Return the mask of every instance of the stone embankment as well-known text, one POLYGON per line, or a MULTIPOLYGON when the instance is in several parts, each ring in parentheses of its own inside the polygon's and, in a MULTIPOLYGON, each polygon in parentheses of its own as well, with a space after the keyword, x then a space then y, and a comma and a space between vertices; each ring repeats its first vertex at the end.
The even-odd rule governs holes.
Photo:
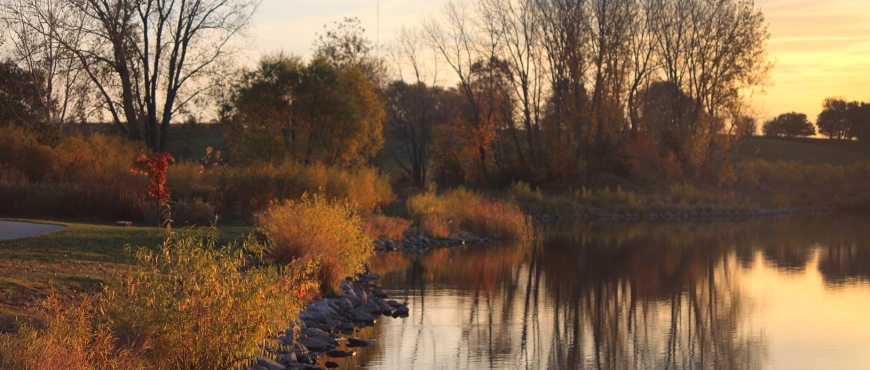
MULTIPOLYGON (((307 309, 299 315, 299 322, 296 322, 280 336, 274 340, 280 345, 267 349, 277 360, 261 357, 257 357, 257 363, 246 367, 251 370, 324 369, 318 365, 322 362, 327 369, 337 367, 341 365, 332 360, 356 355, 354 348, 365 347, 372 344, 373 339, 361 339, 353 336, 357 329, 374 325, 377 319, 383 316, 398 318, 408 317, 409 310, 406 304, 387 299, 387 295, 378 289, 374 281, 381 279, 377 274, 357 274, 356 281, 348 279, 341 282, 340 289, 343 296, 339 298, 325 298, 307 305, 307 309)), ((420 235, 399 240, 379 239, 374 242, 375 249, 380 252, 404 251, 409 252, 422 252, 432 248, 447 247, 458 247, 469 244, 487 243, 490 239, 469 234, 464 237, 438 239, 430 238, 420 235)))
POLYGON ((268 349, 278 361, 262 357, 257 357, 257 363, 246 367, 251 370, 322 369, 318 364, 323 360, 327 360, 322 364, 327 368, 339 367, 339 363, 332 360, 356 355, 354 349, 371 345, 371 339, 361 339, 353 336, 357 329, 374 325, 377 319, 383 316, 398 318, 408 317, 409 311, 406 304, 387 299, 387 295, 381 291, 376 289, 378 285, 373 282, 381 278, 374 274, 358 274, 356 281, 348 279, 341 282, 340 289, 343 296, 338 298, 325 298, 307 305, 306 310, 299 315, 299 320, 275 340, 281 345, 268 349))
POLYGON ((683 220, 690 221, 711 221, 738 220, 779 217, 787 217, 797 215, 826 215, 835 212, 835 208, 824 206, 811 207, 773 208, 764 208, 752 211, 733 211, 685 212, 596 212, 574 215, 543 214, 534 216, 535 221, 544 221, 575 220, 600 221, 679 221, 683 220))

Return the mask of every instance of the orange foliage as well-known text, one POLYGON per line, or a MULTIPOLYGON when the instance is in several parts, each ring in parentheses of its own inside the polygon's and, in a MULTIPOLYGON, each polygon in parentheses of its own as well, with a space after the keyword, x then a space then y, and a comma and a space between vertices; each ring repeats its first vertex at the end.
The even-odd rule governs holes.
POLYGON ((135 159, 131 168, 131 172, 138 174, 143 174, 149 177, 148 194, 152 197, 164 201, 169 199, 170 188, 165 186, 166 180, 166 172, 170 162, 174 162, 174 158, 171 154, 163 152, 158 152, 149 158, 144 153, 135 159))

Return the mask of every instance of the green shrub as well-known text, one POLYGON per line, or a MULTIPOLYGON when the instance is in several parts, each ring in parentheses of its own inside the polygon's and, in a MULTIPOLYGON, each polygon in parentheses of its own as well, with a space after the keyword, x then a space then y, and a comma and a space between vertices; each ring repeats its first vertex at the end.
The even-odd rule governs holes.
POLYGON ((345 201, 329 202, 323 196, 315 195, 311 197, 305 196, 300 201, 288 201, 274 205, 258 217, 259 229, 267 240, 266 255, 276 261, 284 263, 295 261, 305 263, 316 263, 319 267, 318 275, 322 290, 328 294, 334 294, 341 280, 363 270, 364 263, 374 252, 373 241, 362 229, 362 220, 356 208, 345 201))
POLYGON ((409 213, 418 225, 423 233, 430 237, 441 238, 451 235, 458 235, 464 232, 471 232, 475 234, 494 238, 515 239, 528 239, 532 237, 532 229, 530 217, 515 203, 489 199, 463 188, 457 188, 440 195, 431 190, 426 192, 409 197, 407 204, 409 213))

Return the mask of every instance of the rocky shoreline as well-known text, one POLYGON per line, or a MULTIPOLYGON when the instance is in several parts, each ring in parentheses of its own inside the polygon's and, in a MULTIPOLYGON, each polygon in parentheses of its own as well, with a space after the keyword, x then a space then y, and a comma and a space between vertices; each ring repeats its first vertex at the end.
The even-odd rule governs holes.
MULTIPOLYGON (((407 304, 388 299, 387 295, 378 289, 379 285, 374 283, 381 277, 371 273, 356 274, 354 280, 346 279, 340 283, 341 298, 325 298, 307 305, 306 310, 299 314, 299 322, 293 322, 290 328, 274 340, 277 345, 266 349, 276 360, 258 356, 255 363, 245 368, 251 370, 324 369, 320 363, 327 368, 334 368, 342 365, 332 360, 356 355, 353 349, 371 345, 373 340, 356 338, 352 335, 359 329, 371 326, 382 316, 394 318, 406 318, 409 314, 407 304)), ((469 234, 464 237, 436 239, 423 236, 407 237, 400 240, 381 239, 374 241, 376 251, 381 252, 403 251, 408 252, 422 252, 432 248, 459 247, 470 244, 487 243, 490 239, 469 234)))
POLYGON ((392 240, 384 238, 380 239, 374 241, 375 250, 379 252, 406 251, 407 252, 422 252, 432 248, 445 247, 459 247, 470 244, 487 243, 491 240, 486 237, 480 237, 470 233, 463 237, 451 237, 439 239, 430 238, 420 235, 413 237, 406 237, 400 240, 392 240))
POLYGON ((277 360, 258 356, 255 363, 245 369, 254 370, 325 369, 318 364, 327 359, 323 364, 326 368, 339 368, 340 364, 332 360, 356 355, 354 348, 366 347, 372 344, 372 339, 362 339, 352 336, 358 329, 374 325, 378 318, 385 316, 396 318, 408 318, 409 311, 406 304, 387 299, 387 295, 378 289, 374 282, 381 278, 375 274, 368 273, 357 275, 355 280, 346 279, 340 283, 340 290, 343 296, 338 298, 325 298, 307 305, 307 309, 299 315, 299 320, 275 340, 278 345, 267 349, 277 360))
POLYGON ((706 212, 601 212, 593 212, 574 215, 544 214, 532 216, 537 221, 547 222, 565 220, 577 220, 610 222, 619 221, 714 221, 740 220, 765 218, 788 217, 798 215, 827 215, 837 212, 835 208, 827 206, 818 206, 814 207, 764 208, 752 211, 724 211, 718 210, 706 212))

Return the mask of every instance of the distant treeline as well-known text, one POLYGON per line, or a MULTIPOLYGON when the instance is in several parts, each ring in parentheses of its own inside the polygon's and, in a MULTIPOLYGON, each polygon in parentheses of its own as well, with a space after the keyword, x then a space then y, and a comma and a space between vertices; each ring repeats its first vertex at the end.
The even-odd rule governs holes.
MULTIPOLYGON (((826 98, 823 103, 823 110, 819 115, 816 122, 819 134, 826 135, 831 139, 844 140, 856 139, 862 141, 870 141, 870 103, 866 102, 854 101, 849 102, 841 98, 826 98)), ((782 136, 786 137, 805 136, 811 136, 816 134, 816 128, 807 118, 805 114, 791 112, 780 115, 764 124, 762 128, 765 136, 782 136)))
POLYGON ((311 60, 279 54, 264 57, 258 68, 238 71, 238 58, 231 48, 233 37, 248 25, 256 0, 229 0, 192 8, 187 0, 156 7, 154 1, 53 2, 42 0, 3 0, 3 30, 11 60, 2 65, 4 100, 2 123, 44 128, 107 118, 121 134, 144 143, 151 151, 165 151, 172 134, 169 123, 211 109, 224 125, 233 163, 243 164, 250 161, 316 163, 341 166, 382 163, 405 172, 410 182, 420 186, 433 179, 445 184, 498 185, 521 179, 535 183, 558 181, 583 182, 599 174, 612 173, 642 181, 689 177, 716 182, 733 148, 734 139, 754 127, 742 95, 764 81, 771 66, 766 56, 767 27, 760 9, 750 0, 505 0, 449 2, 440 15, 427 19, 418 29, 404 29, 390 46, 377 53, 355 17, 337 23, 318 37, 311 60))

